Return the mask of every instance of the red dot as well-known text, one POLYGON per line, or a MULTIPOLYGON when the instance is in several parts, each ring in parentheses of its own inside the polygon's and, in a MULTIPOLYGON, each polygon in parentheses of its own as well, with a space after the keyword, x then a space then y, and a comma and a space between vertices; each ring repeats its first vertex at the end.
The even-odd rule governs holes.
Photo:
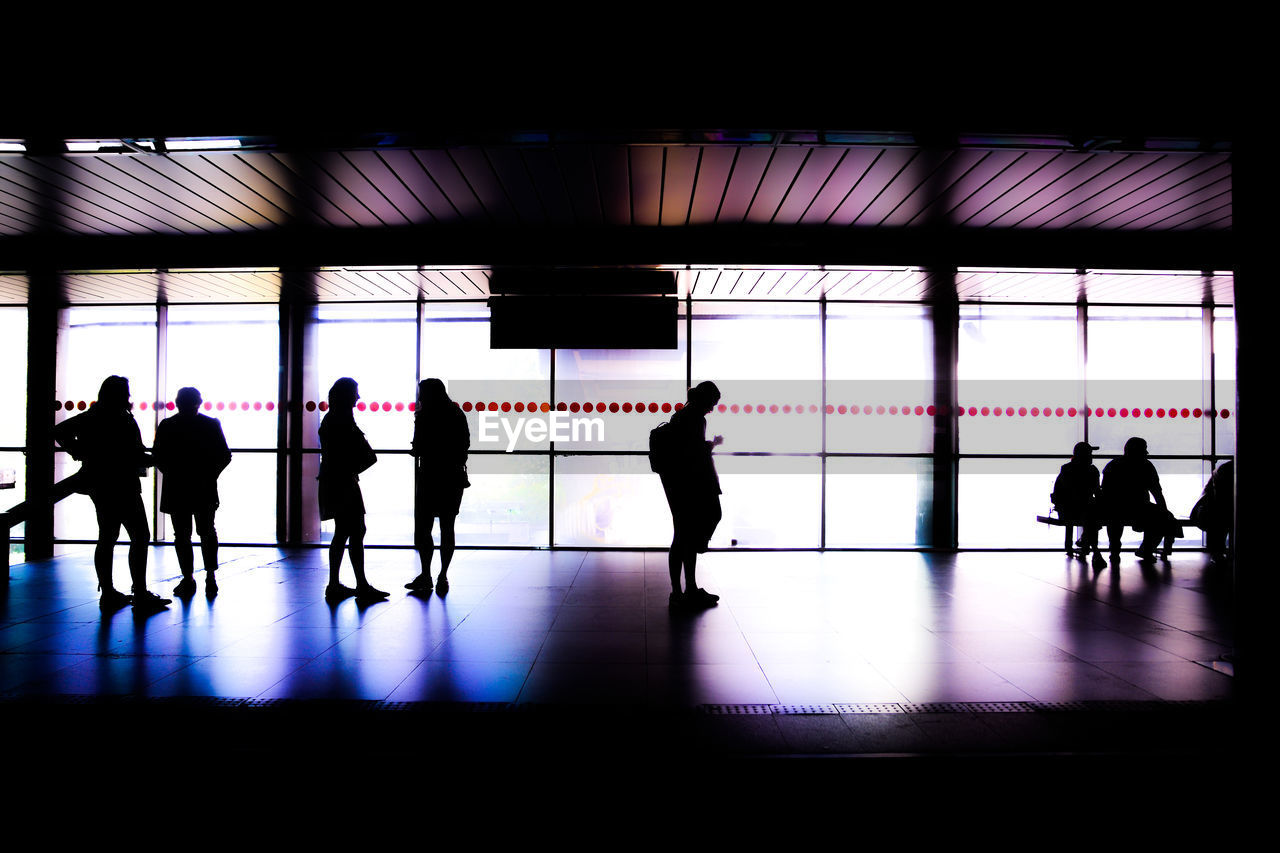
POLYGON ((395 409, 398 413, 404 411, 406 407, 404 402, 397 402, 395 405, 395 409))
POLYGON ((1163 418, 1165 415, 1165 410, 1162 408, 1158 408, 1156 411, 1156 418, 1163 418))
POLYGON ((659 408, 658 404, 654 402, 651 402, 648 407, 649 413, 654 413, 658 412, 659 408))
POLYGON ((367 407, 366 403, 362 402, 358 402, 356 408, 360 411, 366 411, 367 407))
POLYGON ((62 410, 63 406, 62 402, 55 400, 54 405, 54 410, 57 411, 62 410))
MULTIPOLYGON (((313 401, 306 401, 305 407, 308 412, 312 412, 316 410, 316 403, 313 401)), ((217 410, 222 411, 225 405, 222 402, 218 402, 216 405, 217 410)))
MULTIPOLYGON (((664 402, 661 408, 664 413, 669 413, 672 409, 672 404, 669 402, 664 402)), ((719 412, 724 412, 726 407, 722 403, 719 407, 719 412)))
POLYGON ((1219 416, 1225 419, 1230 417, 1230 412, 1226 409, 1222 409, 1219 416))
MULTIPOLYGON (((716 407, 716 411, 722 412, 726 411, 729 407, 722 403, 716 407)), ((733 409, 735 412, 738 411, 738 407, 734 405, 733 409)))
POLYGON ((505 400, 501 405, 501 411, 505 412, 509 412, 511 409, 511 404, 505 400))
POLYGON ((544 402, 539 405, 539 410, 544 413, 547 413, 551 411, 551 406, 548 402, 544 402))
MULTIPOLYGON (((1033 407, 1030 411, 1030 415, 1033 417, 1039 416, 1040 412, 1039 407, 1033 407)), ((1025 411, 1025 409, 1021 409, 1020 413, 1025 411)))
MULTIPOLYGON (((730 411, 735 414, 739 413, 740 409, 739 404, 732 404, 730 407, 730 411)), ((682 404, 677 404, 678 407, 682 404)))
MULTIPOLYGON (((413 412, 416 410, 416 402, 409 402, 407 405, 408 411, 413 412)), ((458 406, 458 403, 454 402, 455 407, 458 406)))
POLYGON ((775 404, 774 404, 769 407, 770 413, 775 413, 775 414, 779 411, 779 407, 775 404))
POLYGON ((87 406, 86 402, 82 400, 77 402, 76 407, 79 410, 86 410, 87 406))
POLYGON ((581 407, 577 401, 570 403, 569 408, 570 412, 576 413, 580 411, 581 407))
POLYGON ((630 402, 624 402, 621 407, 622 411, 625 413, 629 413, 632 411, 633 407, 630 402))
POLYGON ((555 407, 557 411, 567 411, 567 402, 558 402, 555 407))
MULTIPOLYGON (((983 406, 980 411, 982 416, 988 416, 991 414, 991 410, 989 407, 983 406)), ((999 408, 996 411, 997 415, 999 412, 999 408)))
MULTIPOLYGON (((968 416, 976 416, 980 411, 975 407, 969 407, 968 412, 968 416)), ((982 413, 985 417, 986 413, 987 412, 983 411, 982 413)))
POLYGON ((1153 417, 1153 410, 1150 408, 1145 408, 1142 413, 1144 417, 1149 418, 1153 417))
POLYGON ((1192 413, 1194 417, 1198 418, 1202 417, 1203 413, 1200 408, 1195 408, 1192 413))
POLYGON ((144 411, 148 409, 148 405, 146 401, 140 401, 138 405, 139 405, 140 409, 144 411))
POLYGON ((612 413, 616 413, 620 410, 620 406, 617 402, 613 402, 609 404, 609 411, 612 413))
POLYGON ((384 401, 381 406, 383 412, 388 412, 392 411, 393 407, 392 402, 388 401, 384 401))
MULTIPOLYGON (((783 413, 791 414, 792 410, 792 406, 789 404, 784 404, 782 408, 783 413)), ((776 412, 776 406, 775 409, 776 412)))
POLYGON ((498 403, 495 401, 490 401, 487 405, 487 409, 490 411, 498 411, 499 409, 498 403))
MULTIPOLYGON (((265 408, 269 411, 273 411, 275 408, 275 403, 272 401, 267 401, 265 404, 265 408)), ((206 402, 206 408, 208 405, 206 402)))
POLYGON ((325 401, 321 401, 317 404, 320 411, 327 411, 329 408, 329 404, 325 401))
POLYGON ((961 406, 957 408, 957 415, 962 416, 966 415, 966 411, 965 407, 961 406))
POLYGON ((882 404, 876 407, 875 411, 877 415, 883 415, 885 412, 885 408, 882 404))
POLYGON ((465 412, 470 412, 474 408, 473 405, 470 401, 464 401, 461 405, 462 410, 465 412))
POLYGON ((64 404, 64 409, 70 410, 75 407, 73 401, 68 400, 64 404))
POLYGON ((1219 415, 1216 410, 1206 410, 1205 413, 1206 417, 1215 418, 1219 415))
POLYGON ((1186 418, 1190 417, 1191 413, 1189 409, 1183 408, 1180 412, 1181 417, 1186 418))
POLYGON ((253 407, 255 411, 261 411, 263 407, 262 402, 258 401, 253 402, 253 407))
MULTIPOLYGON (((920 416, 924 414, 925 410, 923 406, 918 405, 913 409, 915 416, 920 416)), ((931 415, 933 407, 931 405, 930 410, 931 415)))
POLYGON ((1106 417, 1116 417, 1116 408, 1109 408, 1106 412, 1106 417))
MULTIPOLYGON (((683 402, 678 402, 674 404, 674 409, 677 411, 681 410, 685 407, 683 402)), ((734 409, 737 410, 735 405, 734 409)))
MULTIPOLYGON (((842 415, 848 413, 848 408, 845 404, 840 404, 837 409, 838 413, 842 415)), ((828 413, 830 413, 830 407, 828 407, 828 413)))

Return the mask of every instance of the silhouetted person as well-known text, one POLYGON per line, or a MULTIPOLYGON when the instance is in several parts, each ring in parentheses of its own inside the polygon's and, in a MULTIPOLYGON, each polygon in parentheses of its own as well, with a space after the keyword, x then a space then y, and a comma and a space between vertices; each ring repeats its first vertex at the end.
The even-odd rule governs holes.
POLYGON ((1234 523, 1234 464, 1232 460, 1226 460, 1213 473, 1191 513, 1191 520, 1206 533, 1206 543, 1211 559, 1218 563, 1226 563, 1229 554, 1227 546, 1228 535, 1232 535, 1232 548, 1235 540, 1231 533, 1234 523))
POLYGON ((1179 532, 1174 519, 1167 507, 1155 467, 1148 458, 1148 451, 1146 441, 1139 437, 1132 437, 1125 443, 1123 456, 1109 462, 1103 470, 1101 490, 1109 540, 1110 555, 1113 562, 1118 560, 1123 529, 1127 525, 1143 534, 1143 541, 1136 554, 1141 561, 1154 560, 1156 545, 1164 538, 1166 556, 1171 549, 1173 537, 1179 532), (1154 498, 1155 504, 1149 500, 1148 496, 1154 498))
POLYGON ((365 509, 357 476, 376 462, 376 457, 360 429, 355 424, 353 410, 359 398, 357 382, 344 376, 334 383, 328 394, 329 411, 324 417, 319 428, 321 460, 318 478, 318 497, 321 520, 334 520, 335 528, 329 551, 330 574, 324 597, 331 602, 354 595, 358 601, 367 602, 385 599, 388 594, 369 585, 365 575, 363 546, 365 509), (343 550, 349 544, 351 561, 357 584, 354 589, 343 586, 339 581, 343 550))
POLYGON ((171 602, 146 590, 146 571, 149 531, 139 480, 153 461, 141 441, 139 428, 130 410, 130 390, 127 378, 112 375, 103 381, 96 401, 88 411, 57 424, 52 431, 54 440, 82 463, 78 486, 94 503, 99 532, 94 561, 101 592, 100 604, 104 610, 117 609, 131 603, 138 610, 158 610, 171 602), (122 524, 130 540, 128 560, 132 584, 132 597, 114 589, 112 578, 113 552, 122 524))
POLYGON ((199 536, 205 571, 206 596, 213 597, 217 592, 216 574, 218 541, 213 519, 219 504, 216 479, 232 459, 219 420, 199 413, 202 397, 195 387, 184 387, 178 391, 175 400, 179 413, 162 421, 157 426, 153 452, 155 465, 163 474, 160 511, 170 514, 174 532, 175 551, 183 578, 173 592, 178 596, 191 596, 196 590, 192 536, 193 525, 199 536))
POLYGON ((1100 484, 1099 471, 1093 463, 1092 452, 1098 448, 1085 442, 1078 442, 1074 447, 1071 461, 1063 465, 1055 481, 1051 499, 1060 519, 1074 519, 1082 525, 1081 557, 1093 551, 1093 563, 1096 569, 1105 564, 1098 543, 1101 524, 1099 520, 1100 484))
POLYGON ((422 572, 405 586, 416 591, 432 590, 431 563, 435 548, 433 538, 434 519, 439 517, 441 530, 441 567, 436 586, 442 595, 448 588, 447 572, 455 549, 455 523, 464 489, 470 485, 465 468, 469 446, 469 431, 464 413, 448 396, 443 382, 436 377, 419 382, 412 445, 415 460, 415 545, 421 558, 422 572))
POLYGON ((658 471, 672 515, 674 532, 669 554, 669 569, 672 587, 669 601, 672 607, 707 607, 715 605, 719 597, 699 587, 696 580, 697 555, 706 551, 711 537, 722 516, 719 496, 721 491, 712 456, 712 448, 724 441, 718 434, 711 442, 706 440, 706 416, 717 404, 721 395, 714 383, 706 381, 690 389, 686 405, 673 414, 666 428, 668 435, 664 443, 663 460, 658 471), (682 567, 685 581, 683 592, 681 588, 682 567))

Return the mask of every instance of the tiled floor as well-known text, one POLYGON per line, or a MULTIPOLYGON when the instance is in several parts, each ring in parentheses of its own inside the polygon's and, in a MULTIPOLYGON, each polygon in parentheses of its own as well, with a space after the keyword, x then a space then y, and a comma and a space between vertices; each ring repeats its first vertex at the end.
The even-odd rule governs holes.
MULTIPOLYGON (((723 595, 720 607, 693 615, 670 613, 665 552, 459 551, 447 597, 409 595, 401 585, 416 573, 414 553, 380 549, 367 554, 371 581, 392 593, 390 600, 363 608, 351 599, 331 607, 323 601, 327 556, 323 550, 222 549, 221 594, 211 603, 201 595, 146 618, 99 612, 88 550, 39 563, 15 565, 0 610, 0 694, 35 697, 53 694, 535 703, 661 706, 839 703, 1066 702, 1089 700, 1210 700, 1231 698, 1232 676, 1218 658, 1232 647, 1226 578, 1206 567, 1202 554, 1176 554, 1172 564, 1143 568, 1129 554, 1117 570, 1095 571, 1054 553, 713 553, 698 568, 704 586, 723 595)), ((178 573, 171 549, 155 549, 151 559, 152 589, 168 594, 178 573)), ((116 558, 121 587, 126 574, 123 551, 116 558)))

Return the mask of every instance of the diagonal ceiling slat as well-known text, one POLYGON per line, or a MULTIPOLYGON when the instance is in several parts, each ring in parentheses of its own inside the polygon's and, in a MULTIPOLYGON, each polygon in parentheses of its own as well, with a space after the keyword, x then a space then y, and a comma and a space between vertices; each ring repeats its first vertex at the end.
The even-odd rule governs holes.
POLYGON ((833 225, 850 225, 855 223, 873 202, 883 194, 886 188, 912 160, 917 152, 907 149, 882 149, 876 157, 829 218, 828 222, 833 225))
POLYGON ((846 149, 831 147, 815 147, 810 150, 810 155, 799 172, 794 183, 778 208, 775 215, 777 221, 785 223, 799 222, 814 203, 819 192, 826 186, 838 164, 845 155, 846 149))
POLYGON ((253 161, 253 167, 272 184, 288 194, 295 202, 299 217, 304 221, 339 227, 355 224, 352 220, 312 186, 303 177, 304 165, 299 158, 272 153, 253 161))
POLYGON ((631 202, 632 225, 640 226, 655 226, 659 224, 662 199, 664 158, 665 150, 657 147, 642 146, 629 149, 630 182, 632 195, 631 202))
POLYGON ((759 187, 746 215, 746 221, 754 223, 768 223, 773 221, 778 211, 799 175, 801 168, 807 160, 811 149, 795 147, 776 149, 760 182, 759 187))
POLYGON ((770 148, 740 148, 730 175, 717 221, 726 224, 743 222, 754 199, 774 151, 770 148))
POLYGON ((1030 192, 1024 192, 1021 199, 996 213, 994 208, 989 212, 995 214, 984 223, 1004 227, 1020 227, 1029 218, 1053 203, 1067 197, 1079 187, 1100 174, 1114 174, 1136 155, 1125 155, 1119 159, 1089 154, 1066 153, 1057 161, 1058 165, 1067 167, 1056 174, 1041 174, 1029 181, 1023 190, 1035 188, 1030 192), (1036 188, 1039 178, 1050 177, 1036 188))
POLYGON ((520 225, 539 225, 545 223, 547 219, 546 210, 532 182, 519 149, 515 148, 492 147, 485 149, 485 155, 507 198, 516 212, 520 225))
POLYGON ((709 225, 716 221, 720 211, 729 177, 735 161, 736 149, 722 146, 708 146, 703 149, 699 166, 696 186, 694 187, 689 216, 689 225, 709 225))
POLYGON ((543 207, 549 222, 558 225, 571 225, 575 223, 575 215, 567 189, 565 176, 557 162, 556 152, 548 148, 530 148, 521 151, 525 167, 535 192, 543 207))
MULTIPOLYGON (((270 154, 258 152, 237 152, 165 157, 165 159, 221 192, 227 198, 256 215, 261 220, 278 226, 291 221, 297 213, 298 203, 289 184, 279 185, 262 170, 269 162, 274 163, 270 154)), ((215 195, 209 197, 248 221, 253 221, 247 214, 215 195)))
POLYGON ((217 228, 230 229, 249 229, 270 228, 280 220, 268 219, 212 183, 191 166, 202 167, 223 182, 231 180, 226 174, 211 167, 198 157, 166 157, 150 155, 139 155, 132 157, 108 157, 96 158, 99 164, 127 174, 133 179, 171 198, 176 202, 203 215, 217 228))
POLYGON ((574 221, 587 226, 597 226, 605 223, 595 165, 590 147, 586 145, 563 145, 554 149, 555 160, 565 185, 565 190, 572 208, 574 221))
POLYGON ((662 205, 660 216, 660 223, 665 226, 682 226, 688 222, 696 182, 699 176, 699 163, 703 149, 694 147, 673 147, 664 148, 666 160, 663 178, 662 205))
POLYGON ((376 194, 366 192, 361 198, 386 224, 419 224, 431 221, 431 217, 418 199, 395 175, 377 151, 353 151, 342 154, 353 173, 358 173, 358 183, 366 183, 376 194))
POLYGON ((506 190, 495 172, 484 150, 480 148, 459 148, 446 152, 446 156, 454 162, 461 176, 480 201, 484 208, 495 223, 503 225, 519 225, 519 216, 506 190))

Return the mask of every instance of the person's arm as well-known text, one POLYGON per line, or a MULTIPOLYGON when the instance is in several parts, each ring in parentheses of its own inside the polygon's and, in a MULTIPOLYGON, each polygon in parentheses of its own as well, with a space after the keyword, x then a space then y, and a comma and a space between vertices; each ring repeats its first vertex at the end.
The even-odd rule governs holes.
POLYGON ((215 478, 230 464, 232 457, 219 420, 212 418, 213 428, 212 432, 215 440, 216 447, 213 461, 215 478))
POLYGON ((169 474, 171 469, 171 461, 169 451, 169 441, 168 437, 169 427, 165 426, 171 422, 168 418, 158 423, 152 450, 152 456, 155 466, 161 473, 169 474))
POLYGON ((80 454, 81 446, 79 430, 83 423, 82 418, 88 413, 83 413, 56 424, 51 431, 54 442, 67 451, 72 458, 77 461, 83 461, 80 454))
POLYGON ((1163 511, 1167 511, 1167 506, 1159 480, 1158 473, 1153 464, 1148 461, 1150 468, 1150 481, 1149 490, 1155 500, 1157 506, 1163 511))

